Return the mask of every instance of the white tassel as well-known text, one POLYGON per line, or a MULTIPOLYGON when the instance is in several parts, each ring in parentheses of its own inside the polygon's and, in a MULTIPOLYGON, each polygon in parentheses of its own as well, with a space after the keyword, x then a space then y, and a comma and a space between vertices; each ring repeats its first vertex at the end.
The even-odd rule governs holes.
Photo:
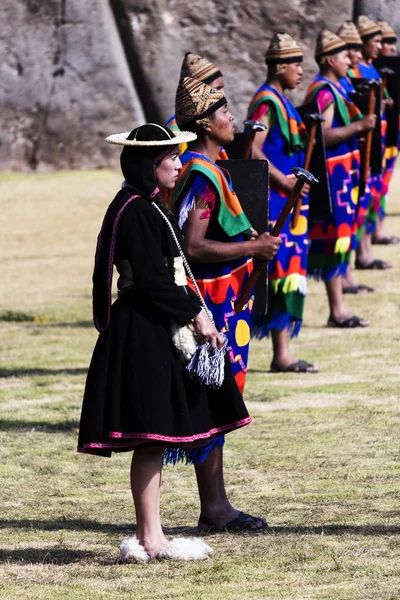
POLYGON ((158 556, 160 558, 168 558, 172 560, 192 561, 195 560, 206 560, 213 552, 210 546, 209 546, 200 538, 174 538, 165 549, 160 552, 158 556))
POLYGON ((136 536, 132 536, 123 540, 120 546, 120 560, 124 562, 130 561, 139 562, 146 562, 151 558, 145 550, 143 546, 141 546, 136 536))
POLYGON ((210 352, 210 343, 208 342, 198 347, 195 353, 186 368, 192 378, 199 383, 213 389, 219 389, 223 383, 224 377, 225 357, 227 342, 226 336, 220 334, 224 339, 224 344, 220 349, 216 348, 210 352))

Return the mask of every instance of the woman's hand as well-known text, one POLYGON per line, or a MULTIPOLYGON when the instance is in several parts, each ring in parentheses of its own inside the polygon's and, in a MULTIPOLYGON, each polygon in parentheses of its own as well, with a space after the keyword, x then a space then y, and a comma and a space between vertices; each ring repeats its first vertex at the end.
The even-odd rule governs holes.
POLYGON ((203 344, 208 341, 210 342, 211 349, 220 348, 223 346, 224 341, 204 310, 203 308, 200 313, 196 316, 193 322, 196 337, 198 340, 199 344, 203 344))

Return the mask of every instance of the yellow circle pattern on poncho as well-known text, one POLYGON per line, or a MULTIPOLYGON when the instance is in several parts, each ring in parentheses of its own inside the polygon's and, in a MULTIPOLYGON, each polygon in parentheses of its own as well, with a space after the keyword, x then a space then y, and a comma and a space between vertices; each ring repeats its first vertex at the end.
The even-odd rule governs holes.
POLYGON ((237 322, 235 333, 236 344, 240 347, 246 346, 250 341, 250 329, 248 324, 245 320, 241 319, 237 322))
POLYGON ((307 218, 303 215, 299 215, 296 227, 293 228, 291 225, 290 229, 292 234, 295 235, 303 235, 307 230, 308 225, 307 218))
POLYGON ((351 198, 354 205, 356 205, 358 204, 359 194, 359 186, 356 186, 352 188, 351 193, 351 198))

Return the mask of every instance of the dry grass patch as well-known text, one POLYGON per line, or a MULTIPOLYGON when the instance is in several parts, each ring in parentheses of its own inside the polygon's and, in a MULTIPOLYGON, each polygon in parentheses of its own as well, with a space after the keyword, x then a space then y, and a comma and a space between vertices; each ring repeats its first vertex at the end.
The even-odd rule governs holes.
MULTIPOLYGON (((376 247, 377 256, 394 261, 396 268, 389 272, 357 272, 358 280, 376 287, 377 293, 347 298, 356 313, 371 319, 370 329, 349 331, 326 329, 327 307, 323 285, 311 281, 304 327, 294 347, 300 357, 317 362, 321 372, 315 375, 276 375, 269 373, 270 342, 253 342, 246 396, 254 424, 228 436, 225 452, 227 486, 234 504, 253 513, 268 515, 271 531, 258 536, 226 534, 209 536, 215 557, 202 564, 153 563, 146 565, 119 565, 117 548, 122 539, 134 531, 134 517, 128 482, 130 456, 121 454, 110 460, 76 454, 77 431, 85 374, 97 333, 91 325, 91 279, 95 242, 104 210, 119 185, 120 176, 106 171, 29 176, 0 176, 0 191, 5 204, 0 217, 0 244, 3 265, 0 298, 0 388, 1 426, 0 445, 1 502, 0 600, 24 599, 112 600, 116 598, 148 600, 186 599, 191 600, 276 600, 398 600, 400 587, 398 430, 399 426, 399 260, 397 247, 376 247)), ((169 535, 193 535, 200 509, 192 467, 166 468, 163 487, 163 520, 169 535)), ((400 234, 400 176, 397 172, 387 225, 391 233, 400 234)))

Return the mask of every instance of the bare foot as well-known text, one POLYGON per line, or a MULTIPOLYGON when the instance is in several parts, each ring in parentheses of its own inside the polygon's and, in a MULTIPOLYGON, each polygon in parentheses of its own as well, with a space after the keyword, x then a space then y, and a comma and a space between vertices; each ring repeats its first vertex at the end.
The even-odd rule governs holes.
POLYGON ((153 557, 157 556, 160 552, 168 546, 169 540, 163 535, 153 539, 145 539, 138 537, 139 543, 142 545, 149 556, 153 557))

